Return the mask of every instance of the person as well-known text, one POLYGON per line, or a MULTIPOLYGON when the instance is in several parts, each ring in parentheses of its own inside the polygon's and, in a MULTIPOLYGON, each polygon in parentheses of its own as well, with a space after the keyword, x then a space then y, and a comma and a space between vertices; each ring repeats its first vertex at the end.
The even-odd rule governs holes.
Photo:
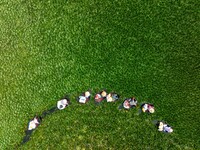
POLYGON ((95 101, 96 103, 100 103, 102 101, 106 99, 107 94, 105 90, 102 90, 102 91, 96 94, 95 97, 95 101))
POLYGON ((149 103, 145 103, 141 105, 142 112, 150 113, 154 113, 155 111, 154 105, 149 103))
POLYGON ((58 101, 57 102, 57 106, 54 106, 48 110, 43 111, 41 117, 44 118, 48 115, 49 115, 57 111, 57 110, 61 110, 65 108, 65 107, 69 105, 70 102, 69 97, 68 99, 66 95, 65 97, 58 101))
POLYGON ((91 93, 90 91, 87 91, 78 97, 78 102, 82 104, 83 104, 87 103, 90 99, 91 93))
POLYGON ((28 122, 28 126, 26 131, 25 132, 26 135, 24 137, 22 143, 21 141, 21 145, 22 145, 29 141, 32 133, 40 124, 42 120, 42 118, 41 117, 36 115, 35 117, 28 122))
POLYGON ((57 103, 57 107, 60 111, 61 110, 68 106, 70 102, 71 101, 67 98, 66 98, 59 100, 57 103))
POLYGON ((119 99, 119 95, 116 93, 109 93, 106 97, 107 102, 114 102, 118 100, 119 99))
POLYGON ((133 108, 137 106, 137 99, 136 101, 135 97, 131 97, 133 98, 129 98, 125 99, 122 105, 122 106, 124 109, 128 109, 133 108))
POLYGON ((158 123, 156 125, 158 129, 158 131, 168 133, 172 133, 173 131, 172 127, 165 123, 166 122, 158 121, 158 123))
POLYGON ((41 121, 42 120, 41 117, 36 116, 29 122, 28 129, 29 130, 33 130, 37 128, 41 121))

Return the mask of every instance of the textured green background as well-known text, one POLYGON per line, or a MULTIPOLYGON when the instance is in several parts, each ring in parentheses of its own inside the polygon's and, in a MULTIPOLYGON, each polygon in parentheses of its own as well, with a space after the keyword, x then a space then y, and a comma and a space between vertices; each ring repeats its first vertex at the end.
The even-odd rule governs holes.
POLYGON ((28 120, 33 117, 36 113, 40 114, 45 110, 55 105, 57 100, 68 92, 73 104, 66 109, 45 118, 37 130, 33 133, 32 138, 22 149, 110 149, 200 149, 199 129, 200 67, 200 32, 199 2, 195 0, 161 1, 153 0, 149 1, 129 0, 105 0, 101 1, 93 0, 62 0, 58 1, 54 0, 45 1, 33 0, 1 0, 0 5, 0 113, 0 149, 13 149, 22 141, 28 120), (93 90, 93 94, 102 88, 106 88, 110 91, 118 91, 121 95, 121 100, 116 103, 103 104, 97 108, 92 101, 86 105, 79 105, 75 100, 76 96, 89 88, 93 90), (152 115, 138 114, 138 110, 120 111, 117 108, 125 97, 129 97, 134 95, 140 103, 146 101, 154 103, 157 112, 152 115), (174 134, 160 134, 151 122, 156 119, 166 120, 174 129, 174 134))

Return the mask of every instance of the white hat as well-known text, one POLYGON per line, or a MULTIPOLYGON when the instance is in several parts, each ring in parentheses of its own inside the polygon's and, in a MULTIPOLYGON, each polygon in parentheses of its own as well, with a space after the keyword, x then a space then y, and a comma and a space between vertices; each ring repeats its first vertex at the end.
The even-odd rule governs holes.
POLYGON ((167 132, 171 132, 169 133, 173 132, 173 130, 171 127, 170 130, 167 132))
POLYGON ((102 97, 106 97, 107 94, 106 91, 102 91, 101 95, 102 97))
POLYGON ((89 98, 88 97, 90 96, 90 92, 88 91, 85 92, 85 97, 89 98))
POLYGON ((155 111, 153 107, 152 106, 149 110, 150 113, 154 113, 155 111))

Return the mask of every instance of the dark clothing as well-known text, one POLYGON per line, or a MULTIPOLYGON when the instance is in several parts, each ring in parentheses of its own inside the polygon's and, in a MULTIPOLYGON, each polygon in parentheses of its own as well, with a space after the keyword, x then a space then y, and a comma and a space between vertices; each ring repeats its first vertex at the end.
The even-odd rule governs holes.
MULTIPOLYGON (((34 120, 35 117, 38 121, 40 124, 42 121, 42 117, 38 116, 36 116, 28 122, 27 130, 25 131, 25 135, 21 144, 22 145, 29 141, 32 133, 35 129, 31 130, 28 130, 29 126, 29 123, 33 120, 34 120)), ((37 127, 39 125, 38 123, 37 127)))
POLYGON ((58 110, 59 109, 55 106, 56 107, 53 107, 50 109, 43 112, 41 116, 43 118, 46 116, 51 114, 58 110))
POLYGON ((31 133, 32 135, 33 130, 26 130, 25 133, 26 133, 25 137, 24 137, 22 142, 21 145, 22 145, 29 141, 30 139, 31 133))

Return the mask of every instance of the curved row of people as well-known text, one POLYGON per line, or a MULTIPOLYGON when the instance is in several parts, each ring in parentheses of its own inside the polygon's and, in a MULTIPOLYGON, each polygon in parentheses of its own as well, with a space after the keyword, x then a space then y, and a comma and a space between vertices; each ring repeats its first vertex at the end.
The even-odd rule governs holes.
MULTIPOLYGON (((26 133, 28 133, 24 138, 23 143, 25 143, 29 140, 31 132, 29 131, 32 131, 38 127, 42 120, 45 116, 50 114, 56 111, 56 110, 60 110, 64 109, 68 106, 70 105, 70 101, 69 97, 66 96, 58 101, 57 102, 57 106, 55 106, 52 108, 48 110, 43 112, 41 116, 36 116, 32 119, 29 121, 28 126, 26 133)), ((108 102, 116 102, 121 97, 115 92, 107 93, 106 89, 101 91, 95 94, 94 98, 95 104, 99 105, 102 101, 106 100, 108 102)), ((128 110, 134 108, 135 108, 138 106, 138 102, 135 97, 130 97, 132 98, 126 98, 119 107, 119 109, 124 109, 128 110)), ((167 133, 169 133, 173 132, 173 130, 171 126, 163 121, 157 121, 156 126, 158 130, 159 131, 167 133)), ((85 104, 90 101, 91 97, 91 92, 92 91, 88 90, 77 97, 77 101, 82 104, 85 104)), ((155 109, 153 104, 149 103, 143 103, 140 107, 141 111, 145 113, 149 113, 150 114, 155 112, 155 109)))

